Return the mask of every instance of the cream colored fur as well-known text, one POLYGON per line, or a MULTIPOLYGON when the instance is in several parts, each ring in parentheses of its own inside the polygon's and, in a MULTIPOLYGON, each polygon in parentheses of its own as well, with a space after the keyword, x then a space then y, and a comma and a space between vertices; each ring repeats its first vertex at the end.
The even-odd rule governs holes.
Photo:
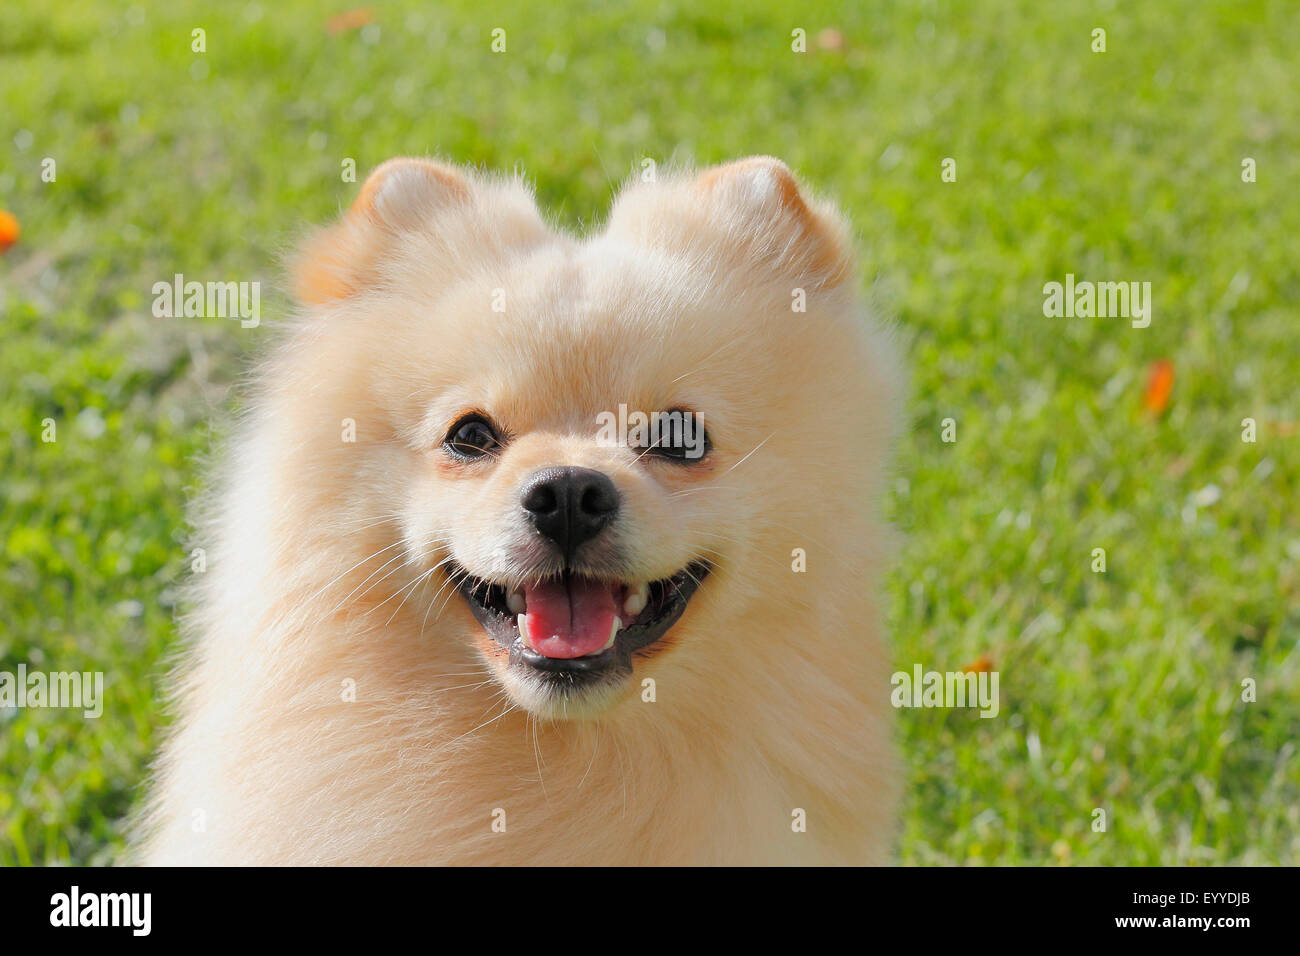
POLYGON ((547 228, 524 185, 418 160, 394 160, 374 173, 347 217, 306 244, 293 276, 304 309, 260 373, 248 416, 224 449, 225 464, 195 545, 208 551, 176 691, 176 720, 138 827, 134 859, 160 864, 547 864, 881 863, 890 859, 898 778, 890 744, 889 686, 877 588, 889 538, 876 513, 897 404, 899 365, 893 349, 856 301, 846 229, 832 207, 808 200, 779 161, 759 158, 624 188, 603 232, 581 241, 547 228), (520 574, 519 482, 544 464, 581 464, 606 470, 625 497, 626 576, 667 576, 699 556, 716 565, 682 618, 613 697, 574 709, 546 707, 486 649, 482 628, 433 566, 447 556, 485 578, 520 574), (657 463, 592 441, 597 413, 622 404, 651 411, 686 406, 703 413, 715 451, 698 467, 657 463), (489 412, 513 437, 498 461, 470 469, 450 463, 439 445, 450 423, 467 407, 489 412), (807 572, 792 572, 793 549, 807 551, 807 572), (806 290, 807 312, 791 311, 795 288, 806 290), (806 812, 806 833, 791 828, 796 809, 806 812), (654 679, 655 702, 643 701, 644 679, 654 679), (343 441, 345 419, 355 423, 356 442, 343 441))

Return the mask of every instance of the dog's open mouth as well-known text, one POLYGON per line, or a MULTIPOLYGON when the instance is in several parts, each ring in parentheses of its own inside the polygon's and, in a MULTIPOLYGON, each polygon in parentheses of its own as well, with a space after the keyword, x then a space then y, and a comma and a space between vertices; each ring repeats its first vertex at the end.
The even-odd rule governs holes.
POLYGON ((601 671, 612 666, 630 666, 631 654, 658 641, 679 619, 711 566, 700 560, 667 578, 640 584, 565 573, 511 588, 453 569, 460 590, 477 620, 495 641, 510 651, 512 664, 517 660, 542 672, 574 674, 601 671))

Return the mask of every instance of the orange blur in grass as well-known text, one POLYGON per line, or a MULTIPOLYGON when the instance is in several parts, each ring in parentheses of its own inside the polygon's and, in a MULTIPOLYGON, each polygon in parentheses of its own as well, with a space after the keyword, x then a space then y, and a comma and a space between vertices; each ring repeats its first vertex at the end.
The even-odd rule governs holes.
POLYGON ((4 210, 0 210, 0 254, 16 244, 21 232, 19 221, 14 215, 4 210))
POLYGON ((1149 366, 1147 380, 1142 399, 1142 407, 1145 412, 1154 417, 1162 414, 1168 406, 1174 382, 1175 375, 1173 362, 1167 359, 1161 359, 1154 362, 1149 366))
POLYGON ((359 29, 372 23, 374 19, 373 12, 370 8, 357 8, 336 15, 326 20, 326 29, 329 34, 334 35, 353 30, 359 29))

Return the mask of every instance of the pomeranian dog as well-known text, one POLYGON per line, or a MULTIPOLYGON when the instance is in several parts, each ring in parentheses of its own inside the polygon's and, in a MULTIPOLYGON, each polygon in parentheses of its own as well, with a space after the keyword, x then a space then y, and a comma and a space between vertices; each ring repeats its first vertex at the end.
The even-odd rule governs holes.
POLYGON ((196 544, 207 552, 176 694, 176 716, 134 838, 135 860, 160 864, 869 864, 891 859, 898 775, 892 756, 888 673, 877 586, 891 540, 878 511, 901 379, 895 347, 858 301, 849 232, 833 206, 811 199, 780 160, 758 156, 705 170, 634 179, 618 195, 603 233, 579 240, 546 225, 526 184, 420 159, 393 159, 376 169, 341 222, 310 237, 291 266, 299 312, 259 375, 248 413, 230 441, 196 544))

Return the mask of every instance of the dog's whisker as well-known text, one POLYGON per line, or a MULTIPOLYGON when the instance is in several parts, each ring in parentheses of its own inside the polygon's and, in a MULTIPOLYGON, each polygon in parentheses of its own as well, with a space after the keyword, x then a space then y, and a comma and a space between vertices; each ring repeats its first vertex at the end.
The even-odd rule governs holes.
POLYGON ((538 735, 538 718, 530 713, 527 720, 527 726, 531 731, 531 735, 536 768, 537 768, 539 785, 542 791, 544 801, 549 799, 544 780, 543 761, 538 735))
POLYGON ((722 485, 711 484, 698 487, 685 489, 670 493, 666 496, 672 498, 676 498, 707 491, 721 490, 722 491, 743 491, 744 489, 734 486, 728 486, 722 485))
MULTIPOLYGON (((450 562, 452 558, 446 558, 441 561, 436 563, 431 567, 418 575, 413 579, 366 612, 371 613, 389 602, 395 597, 417 586, 440 567, 450 562)), ((405 565, 400 565, 384 577, 389 577, 393 573, 401 570, 405 565)), ((374 587, 376 585, 372 585, 362 596, 374 587)), ((414 561, 409 561, 405 564, 410 564, 415 563, 414 561)), ((391 623, 391 616, 387 623, 391 623)), ((399 603, 398 609, 399 611, 401 606, 399 603)), ((404 598, 402 603, 406 603, 404 598)), ((396 612, 395 610, 394 617, 396 612)))
POLYGON ((725 341, 709 353, 696 368, 683 374, 672 380, 672 384, 676 384, 688 376, 693 375, 703 370, 712 359, 720 352, 727 348, 732 347, 742 339, 734 338, 725 341))
MULTIPOLYGON (((353 588, 353 590, 341 600, 323 616, 327 618, 332 616, 348 605, 349 602, 353 600, 353 596, 356 594, 358 599, 370 590, 368 587, 361 595, 357 595, 357 591, 361 588, 377 574, 394 562, 403 558, 404 552, 400 552, 391 557, 368 575, 365 579, 353 588)), ((339 581, 349 573, 353 569, 349 569, 349 571, 335 579, 335 583, 339 581)), ((322 594, 328 589, 328 585, 317 594, 322 594)), ((379 552, 390 550, 391 546, 382 550, 379 552)), ((387 577, 387 573, 380 581, 387 577)))
POLYGON ((640 462, 644 457, 657 447, 664 436, 660 435, 654 442, 641 452, 634 460, 633 464, 640 462))
POLYGON ((517 708, 517 705, 508 699, 506 701, 506 709, 496 716, 482 722, 475 727, 453 739, 449 744, 454 744, 502 718, 517 708))
POLYGON ((308 600, 311 601, 318 597, 331 587, 336 584, 348 574, 360 567, 368 561, 389 550, 394 547, 398 546, 401 542, 393 542, 362 559, 338 575, 314 593, 308 600))
POLYGON ((599 722, 596 726, 596 733, 593 742, 592 752, 586 768, 577 786, 577 791, 581 789, 594 764, 596 755, 599 745, 601 729, 599 722))
POLYGON ((726 470, 721 477, 724 477, 732 472, 752 456, 759 450, 766 445, 767 442, 778 433, 774 431, 761 441, 748 453, 726 470))
POLYGON ((429 603, 429 607, 426 611, 425 618, 426 622, 430 612, 437 604, 439 597, 446 588, 451 587, 442 605, 434 616, 435 623, 440 619, 443 612, 456 592, 458 585, 468 576, 466 572, 457 572, 448 576, 429 603))
POLYGON ((489 677, 484 680, 472 683, 450 686, 452 687, 441 687, 434 690, 430 693, 437 694, 441 694, 449 691, 461 689, 482 687, 493 682, 495 678, 489 677))
POLYGON ((409 560, 407 553, 402 552, 388 560, 358 585, 325 616, 331 616, 349 604, 358 602, 377 586, 402 569, 409 560), (395 561, 402 562, 384 574, 364 589, 359 590, 377 574, 395 561))
POLYGON ((406 595, 398 605, 385 623, 385 627, 389 626, 414 591, 416 587, 424 581, 438 569, 436 565, 418 576, 411 582, 393 595, 388 598, 382 603, 386 603, 391 599, 406 590, 406 595))
POLYGON ((383 515, 359 518, 354 521, 343 523, 342 529, 352 534, 357 534, 386 523, 402 520, 402 514, 394 512, 383 515))

